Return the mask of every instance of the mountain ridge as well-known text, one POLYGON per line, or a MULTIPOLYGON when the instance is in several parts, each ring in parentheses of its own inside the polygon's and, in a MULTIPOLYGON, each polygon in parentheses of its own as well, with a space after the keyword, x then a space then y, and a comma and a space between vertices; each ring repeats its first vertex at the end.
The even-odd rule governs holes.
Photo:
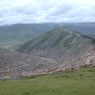
MULTIPOLYGON (((21 23, 17 24, 9 25, 4 25, 0 26, 0 46, 5 46, 9 45, 13 46, 18 45, 20 46, 22 42, 24 43, 32 38, 36 37, 45 32, 46 32, 50 31, 59 26, 63 25, 64 27, 69 29, 73 31, 79 31, 77 32, 81 33, 85 35, 89 35, 88 36, 92 34, 93 35, 95 35, 95 22, 91 23, 92 22, 88 22, 84 23, 41 23, 37 24, 37 23, 32 24, 34 23, 26 24, 21 23)), ((94 37, 95 39, 95 36, 93 36, 94 37)))
POLYGON ((82 49, 86 47, 86 45, 88 45, 92 44, 93 41, 94 43, 94 39, 87 36, 82 35, 81 33, 75 32, 71 30, 65 29, 62 25, 61 27, 57 27, 57 28, 51 31, 47 32, 36 38, 28 42, 21 46, 18 50, 20 52, 29 52, 33 50, 33 49, 37 50, 48 49, 56 48, 57 49, 61 49, 65 48, 69 50, 73 50, 76 49, 74 50, 78 49, 82 49))

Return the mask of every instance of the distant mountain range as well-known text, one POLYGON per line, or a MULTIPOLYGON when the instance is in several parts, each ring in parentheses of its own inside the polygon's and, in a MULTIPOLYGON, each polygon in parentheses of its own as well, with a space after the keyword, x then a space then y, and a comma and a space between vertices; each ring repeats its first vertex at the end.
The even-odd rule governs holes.
POLYGON ((51 23, 35 24, 16 24, 12 25, 0 26, 0 46, 8 46, 10 47, 16 45, 22 45, 20 44, 27 42, 25 41, 31 40, 31 39, 40 35, 45 32, 51 31, 55 28, 60 27, 58 26, 62 26, 69 29, 73 31, 76 31, 87 35, 91 35, 92 38, 92 34, 95 34, 95 24, 94 22, 92 23, 51 23))
POLYGON ((1 47, 3 45, 7 46, 5 45, 15 45, 20 43, 20 44, 29 40, 30 39, 31 39, 41 34, 42 33, 49 31, 55 28, 56 25, 54 24, 16 24, 12 25, 0 26, 0 43, 1 47))
POLYGON ((90 34, 94 35, 93 34, 95 35, 95 22, 86 22, 82 23, 72 23, 68 24, 70 23, 63 25, 66 27, 73 30, 74 31, 76 31, 86 35, 92 35, 90 34))

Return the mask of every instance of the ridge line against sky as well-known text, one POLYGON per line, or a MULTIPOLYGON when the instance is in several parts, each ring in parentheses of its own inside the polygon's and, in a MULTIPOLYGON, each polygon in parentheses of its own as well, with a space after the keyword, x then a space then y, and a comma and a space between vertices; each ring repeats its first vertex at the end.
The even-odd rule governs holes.
POLYGON ((7 24, 24 23, 35 23, 52 22, 95 22, 95 0, 0 0, 0 24, 2 25, 7 24))

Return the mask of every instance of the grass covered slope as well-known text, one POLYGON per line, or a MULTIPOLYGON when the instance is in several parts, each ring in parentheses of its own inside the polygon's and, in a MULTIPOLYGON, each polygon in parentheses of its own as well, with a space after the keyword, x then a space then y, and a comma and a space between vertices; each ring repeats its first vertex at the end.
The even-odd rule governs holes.
POLYGON ((4 80, 0 81, 0 95, 94 95, 95 93, 95 68, 87 68, 85 69, 81 69, 77 71, 69 72, 60 72, 48 75, 32 77, 33 78, 24 78, 21 80, 4 80))
POLYGON ((52 49, 65 49, 70 50, 76 52, 82 52, 88 48, 88 46, 89 48, 92 40, 92 39, 88 37, 88 38, 79 33, 66 29, 63 27, 59 27, 55 29, 46 33, 45 33, 42 35, 34 39, 33 40, 26 43, 20 47, 17 51, 22 52, 30 52, 34 49, 37 50, 50 49, 54 48, 52 49))

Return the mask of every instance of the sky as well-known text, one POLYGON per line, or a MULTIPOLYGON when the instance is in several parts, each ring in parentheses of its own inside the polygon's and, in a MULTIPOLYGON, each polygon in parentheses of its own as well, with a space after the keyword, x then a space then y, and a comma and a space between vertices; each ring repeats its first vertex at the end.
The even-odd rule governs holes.
POLYGON ((0 0, 0 23, 1 25, 5 24, 9 24, 24 23, 37 23, 54 22, 74 22, 72 23, 77 22, 95 22, 95 0, 0 0))

